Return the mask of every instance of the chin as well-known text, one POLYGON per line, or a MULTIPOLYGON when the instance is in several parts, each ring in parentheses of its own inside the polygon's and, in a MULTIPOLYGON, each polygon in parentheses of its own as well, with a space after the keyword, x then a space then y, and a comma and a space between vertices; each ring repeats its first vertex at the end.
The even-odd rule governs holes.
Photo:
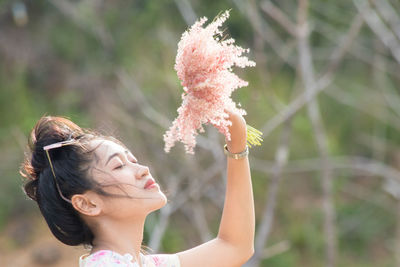
POLYGON ((158 209, 162 208, 163 207, 167 204, 167 198, 164 193, 161 193, 162 195, 160 199, 160 205, 158 209))
POLYGON ((167 198, 163 193, 163 203, 161 207, 160 208, 164 207, 167 203, 167 198))
POLYGON ((165 195, 161 192, 160 193, 160 197, 156 199, 158 200, 156 201, 154 201, 152 206, 151 204, 150 212, 152 212, 160 209, 166 205, 167 201, 167 199, 165 195))

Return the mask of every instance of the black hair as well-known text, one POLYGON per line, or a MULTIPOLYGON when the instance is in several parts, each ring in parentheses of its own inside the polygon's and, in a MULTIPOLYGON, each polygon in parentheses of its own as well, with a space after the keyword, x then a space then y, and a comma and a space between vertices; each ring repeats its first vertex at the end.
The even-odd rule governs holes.
POLYGON ((94 149, 89 150, 87 144, 89 140, 98 139, 115 139, 90 130, 81 128, 67 118, 51 116, 43 116, 36 124, 30 134, 28 141, 28 150, 25 156, 25 160, 21 167, 20 172, 27 180, 23 188, 27 196, 36 202, 51 231, 58 240, 67 245, 93 245, 93 241, 94 237, 93 233, 85 221, 80 217, 79 212, 75 210, 71 203, 63 199, 62 196, 69 199, 75 194, 80 194, 91 189, 102 194, 106 194, 91 177, 88 173, 92 162, 94 149), (69 140, 74 138, 78 142, 58 148, 48 150, 54 169, 56 176, 53 175, 49 161, 43 148, 44 146, 63 141, 69 140))

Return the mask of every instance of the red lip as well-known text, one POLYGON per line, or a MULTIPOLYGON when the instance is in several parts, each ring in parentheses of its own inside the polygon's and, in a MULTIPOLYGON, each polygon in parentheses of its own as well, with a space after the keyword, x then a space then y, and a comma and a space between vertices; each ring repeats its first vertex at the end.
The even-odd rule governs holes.
POLYGON ((155 184, 155 183, 154 179, 150 178, 146 183, 144 187, 144 189, 148 189, 150 187, 154 184, 155 184))

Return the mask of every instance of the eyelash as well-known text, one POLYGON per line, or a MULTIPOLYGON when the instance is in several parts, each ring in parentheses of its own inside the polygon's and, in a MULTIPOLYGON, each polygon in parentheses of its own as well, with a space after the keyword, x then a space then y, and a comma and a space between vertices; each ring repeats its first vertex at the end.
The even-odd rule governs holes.
MULTIPOLYGON (((124 164, 120 165, 114 168, 115 169, 113 170, 120 169, 126 165, 127 164, 124 164)), ((133 163, 137 163, 137 161, 130 161, 133 163)))
POLYGON ((119 169, 120 169, 126 165, 124 164, 121 165, 116 167, 115 166, 114 170, 119 169))

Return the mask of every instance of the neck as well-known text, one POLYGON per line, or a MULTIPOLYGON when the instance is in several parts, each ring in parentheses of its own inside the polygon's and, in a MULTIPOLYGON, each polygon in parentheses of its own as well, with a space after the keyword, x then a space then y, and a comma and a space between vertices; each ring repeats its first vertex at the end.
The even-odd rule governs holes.
POLYGON ((94 233, 95 237, 93 241, 93 247, 91 253, 96 252, 100 250, 111 250, 120 254, 123 255, 127 253, 131 254, 135 259, 136 262, 140 263, 140 252, 143 236, 145 217, 138 219, 137 217, 133 220, 127 221, 119 220, 117 221, 103 220, 99 222, 94 233))

